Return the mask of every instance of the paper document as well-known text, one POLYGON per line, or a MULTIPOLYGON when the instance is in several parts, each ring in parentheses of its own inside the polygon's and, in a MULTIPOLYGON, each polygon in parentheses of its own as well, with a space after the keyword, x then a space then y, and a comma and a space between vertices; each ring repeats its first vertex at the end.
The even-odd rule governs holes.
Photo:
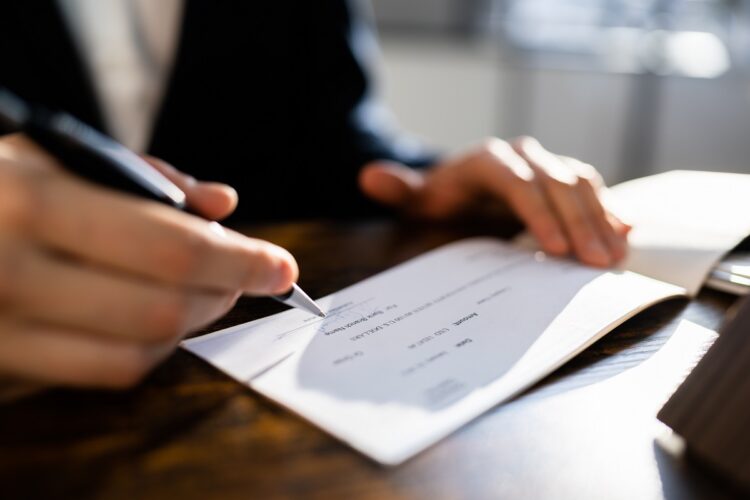
POLYGON ((294 310, 185 342, 183 346, 381 463, 394 465, 417 453, 481 413, 537 382, 618 324, 654 302, 684 293, 684 289, 628 272, 608 272, 589 268, 568 260, 546 258, 540 253, 519 249, 496 239, 471 239, 447 245, 318 301, 329 317, 322 319, 294 310))
POLYGON ((686 171, 675 171, 622 183, 612 188, 619 212, 634 225, 629 238, 629 254, 622 268, 685 287, 689 296, 695 296, 714 265, 730 250, 750 234, 750 176, 742 174, 686 171))
POLYGON ((490 408, 528 388, 628 318, 656 302, 672 296, 695 294, 718 259, 750 232, 750 176, 696 172, 673 172, 626 183, 613 188, 614 197, 633 226, 630 255, 621 269, 606 271, 589 268, 569 260, 548 258, 526 245, 484 238, 465 240, 442 247, 317 301, 329 316, 323 320, 296 309, 184 342, 184 347, 381 463, 397 465, 490 408))

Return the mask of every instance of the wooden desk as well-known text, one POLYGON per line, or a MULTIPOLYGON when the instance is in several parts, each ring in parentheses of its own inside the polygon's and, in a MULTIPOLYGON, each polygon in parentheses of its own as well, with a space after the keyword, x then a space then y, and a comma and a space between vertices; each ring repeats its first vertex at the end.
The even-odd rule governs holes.
MULTIPOLYGON (((0 495, 4 498, 262 498, 308 496, 319 498, 391 497, 444 498, 569 498, 573 499, 716 498, 731 497, 733 493, 710 475, 686 462, 672 460, 653 440, 660 430, 654 416, 669 391, 640 368, 650 366, 668 373, 656 357, 683 318, 715 330, 734 298, 706 291, 693 301, 677 300, 656 306, 626 323, 545 381, 513 402, 497 407, 418 457, 395 469, 382 469, 315 428, 262 398, 185 352, 179 351, 135 390, 119 393, 51 390, 0 406, 0 495)), ((445 242, 482 231, 475 228, 428 228, 384 222, 348 224, 322 222, 253 228, 250 233, 288 246, 301 262, 302 286, 314 296, 327 294, 445 242)), ((218 326, 222 327, 256 318, 282 308, 269 299, 242 301, 218 326)))

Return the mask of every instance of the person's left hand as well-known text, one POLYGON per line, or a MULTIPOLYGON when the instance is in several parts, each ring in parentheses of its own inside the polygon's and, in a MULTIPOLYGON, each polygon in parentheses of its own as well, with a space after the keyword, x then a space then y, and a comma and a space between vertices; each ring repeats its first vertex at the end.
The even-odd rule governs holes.
POLYGON ((500 207, 510 211, 524 223, 546 252, 556 255, 573 254, 584 263, 599 267, 607 267, 623 259, 626 253, 626 238, 630 228, 606 207, 606 188, 598 172, 591 166, 574 159, 549 153, 534 138, 522 137, 509 142, 491 138, 472 150, 455 156, 425 171, 419 171, 394 162, 377 161, 367 164, 360 173, 360 185, 365 194, 386 205, 402 209, 414 215, 434 219, 451 218, 469 214, 478 210, 495 211, 500 207))

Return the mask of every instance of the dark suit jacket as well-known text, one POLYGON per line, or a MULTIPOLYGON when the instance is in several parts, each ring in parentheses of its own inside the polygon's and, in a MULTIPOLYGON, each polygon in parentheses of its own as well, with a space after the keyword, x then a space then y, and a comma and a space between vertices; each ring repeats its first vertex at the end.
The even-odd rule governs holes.
MULTIPOLYGON (((374 207, 361 196, 356 184, 357 171, 367 161, 378 158, 395 159, 418 167, 433 160, 424 151, 408 150, 394 137, 370 91, 367 61, 375 44, 367 25, 357 11, 362 6, 346 0, 309 1, 187 0, 176 60, 148 151, 201 179, 228 182, 240 191, 240 205, 234 220, 246 221, 333 215, 343 216, 371 211, 374 207)), ((53 0, 6 1, 0 11, 0 83, 26 98, 67 110, 100 129, 105 130, 86 70, 53 0)))

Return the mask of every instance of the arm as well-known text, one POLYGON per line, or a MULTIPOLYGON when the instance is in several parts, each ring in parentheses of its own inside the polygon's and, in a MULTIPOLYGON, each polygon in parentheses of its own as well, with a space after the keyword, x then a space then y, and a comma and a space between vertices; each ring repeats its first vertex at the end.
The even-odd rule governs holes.
POLYGON ((363 165, 376 159, 396 161, 409 166, 420 168, 434 163, 439 155, 418 142, 410 139, 398 131, 390 112, 377 97, 374 86, 374 76, 371 70, 378 55, 377 43, 366 13, 367 3, 360 0, 336 0, 316 5, 315 24, 310 35, 313 45, 309 55, 313 62, 311 83, 314 87, 311 105, 315 114, 320 117, 315 123, 325 123, 330 128, 317 131, 318 140, 327 145, 326 151, 336 157, 356 171, 363 165))
POLYGON ((410 214, 433 219, 451 218, 481 212, 491 213, 510 212, 524 223, 546 252, 558 255, 571 254, 591 265, 606 267, 622 259, 626 252, 626 237, 630 228, 605 207, 606 189, 601 178, 594 168, 577 160, 549 153, 533 138, 523 137, 507 142, 492 137, 451 157, 441 158, 401 138, 394 130, 386 112, 372 94, 367 67, 376 48, 370 28, 361 15, 362 2, 325 2, 331 24, 318 33, 326 51, 331 67, 316 79, 322 83, 320 94, 327 113, 333 110, 341 115, 343 131, 331 136, 344 138, 338 142, 344 151, 343 161, 359 171, 359 186, 372 199, 410 214))

